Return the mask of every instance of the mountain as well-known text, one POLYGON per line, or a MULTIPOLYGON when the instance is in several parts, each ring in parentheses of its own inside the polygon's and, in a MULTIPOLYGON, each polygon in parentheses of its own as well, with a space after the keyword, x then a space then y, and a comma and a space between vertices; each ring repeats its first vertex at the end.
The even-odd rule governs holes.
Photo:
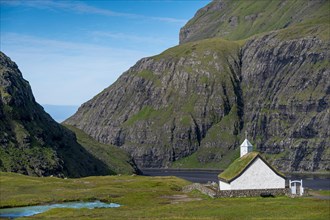
POLYGON ((330 85, 329 44, 330 16, 328 12, 330 1, 214 1, 198 11, 194 17, 180 31, 180 45, 169 49, 156 56, 142 59, 122 75, 116 82, 89 101, 83 104, 74 115, 64 122, 79 128, 100 142, 114 145, 130 153, 139 167, 200 167, 225 168, 238 154, 238 146, 244 139, 245 131, 257 150, 264 154, 271 162, 283 171, 322 171, 329 170, 330 142, 328 125, 330 124, 329 103, 330 85))
MULTIPOLYGON (((53 175, 75 177, 94 175, 102 175, 115 174, 114 168, 110 166, 108 162, 91 154, 88 147, 78 144, 75 134, 68 129, 55 122, 34 99, 29 83, 23 78, 22 74, 15 63, 8 57, 0 51, 0 155, 0 170, 2 171, 23 173, 28 175, 45 176, 53 175)), ((127 166, 131 167, 128 162, 123 161, 127 166)))

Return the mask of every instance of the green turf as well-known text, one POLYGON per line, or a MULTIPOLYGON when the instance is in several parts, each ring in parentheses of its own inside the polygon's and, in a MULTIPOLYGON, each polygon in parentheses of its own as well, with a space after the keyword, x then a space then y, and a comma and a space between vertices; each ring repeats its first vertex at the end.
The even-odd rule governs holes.
POLYGON ((329 200, 321 200, 307 197, 303 198, 290 198, 286 197, 266 198, 257 197, 251 198, 224 198, 210 199, 196 192, 186 194, 181 191, 181 187, 190 183, 175 177, 115 176, 90 177, 77 179, 62 179, 51 177, 39 178, 10 173, 0 173, 0 207, 16 206, 20 206, 78 200, 93 200, 97 199, 106 202, 114 202, 123 205, 119 208, 102 209, 104 208, 90 210, 88 209, 54 209, 27 219, 326 219, 330 214, 329 205, 329 200), (174 199, 173 195, 180 196, 186 199, 184 200, 174 199))

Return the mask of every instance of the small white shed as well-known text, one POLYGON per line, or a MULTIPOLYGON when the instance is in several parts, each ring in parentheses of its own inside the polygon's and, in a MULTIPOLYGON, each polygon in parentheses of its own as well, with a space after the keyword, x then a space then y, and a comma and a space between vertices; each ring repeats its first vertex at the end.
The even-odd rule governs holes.
POLYGON ((246 138, 241 147, 241 157, 237 159, 224 171, 219 175, 219 186, 220 190, 237 190, 260 189, 280 189, 285 188, 285 176, 273 167, 257 152, 252 152, 252 145, 246 138))

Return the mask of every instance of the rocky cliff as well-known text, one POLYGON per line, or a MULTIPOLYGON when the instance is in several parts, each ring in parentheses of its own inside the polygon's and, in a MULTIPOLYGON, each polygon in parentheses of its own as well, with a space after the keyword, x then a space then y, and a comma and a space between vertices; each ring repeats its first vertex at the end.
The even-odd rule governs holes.
MULTIPOLYGON (((88 102, 82 105, 77 113, 65 122, 82 129, 99 141, 105 143, 110 143, 125 149, 132 155, 139 166, 144 167, 155 167, 168 166, 171 162, 189 155, 198 150, 205 141, 210 128, 216 126, 228 135, 219 139, 215 142, 223 142, 223 155, 231 147, 235 146, 237 141, 235 137, 242 127, 242 115, 240 111, 242 107, 239 80, 239 44, 216 39, 196 44, 193 43, 170 49, 155 57, 142 59, 134 66, 120 77, 117 82, 88 102)), ((218 129, 214 129, 212 136, 217 136, 218 129)))
POLYGON ((242 84, 244 88, 244 119, 246 127, 259 150, 273 156, 272 161, 283 170, 329 170, 330 142, 330 131, 328 127, 330 123, 329 100, 330 88, 329 41, 311 36, 287 40, 282 39, 280 33, 273 32, 262 37, 256 38, 247 42, 242 49, 242 84))
POLYGON ((114 174, 114 169, 110 169, 109 164, 105 163, 101 160, 96 158, 81 145, 77 143, 75 134, 54 121, 34 99, 29 83, 24 79, 16 64, 12 60, 0 51, 0 157, 0 171, 15 172, 31 175, 44 176, 51 175, 77 177, 81 176, 114 174))
POLYGON ((157 56, 142 59, 125 73, 111 86, 80 107, 77 113, 64 122, 80 128, 100 142, 113 144, 129 152, 140 167, 164 167, 169 166, 225 168, 237 155, 239 143, 243 140, 244 131, 248 132, 249 138, 256 148, 283 171, 314 171, 329 170, 329 98, 330 85, 329 74, 329 15, 326 11, 329 1, 306 1, 306 4, 297 4, 298 1, 272 1, 268 3, 273 7, 263 7, 265 0, 253 5, 251 1, 214 1, 198 12, 195 16, 181 31, 180 39, 181 45, 170 49, 157 56), (239 22, 249 14, 262 10, 251 24, 256 29, 249 34, 239 27, 249 28, 239 22), (226 30, 223 21, 228 17, 232 17, 239 12, 237 23, 226 30), (274 21, 265 21, 274 8, 278 10, 273 16, 277 15, 279 24, 274 21), (282 26, 282 20, 291 20, 287 25, 282 26), (248 6, 243 15, 242 8, 246 3, 248 6), (215 35, 216 27, 222 31, 215 35), (219 35, 228 39, 213 38, 219 35))

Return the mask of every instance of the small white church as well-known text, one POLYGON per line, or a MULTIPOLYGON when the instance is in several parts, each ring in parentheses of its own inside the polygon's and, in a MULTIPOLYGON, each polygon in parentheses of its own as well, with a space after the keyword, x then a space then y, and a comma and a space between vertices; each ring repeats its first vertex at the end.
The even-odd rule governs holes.
POLYGON ((285 176, 279 172, 274 168, 257 152, 253 152, 253 147, 251 143, 247 139, 246 138, 240 147, 240 158, 236 159, 228 168, 219 175, 219 187, 220 191, 229 190, 253 190, 276 189, 285 189, 285 176))

